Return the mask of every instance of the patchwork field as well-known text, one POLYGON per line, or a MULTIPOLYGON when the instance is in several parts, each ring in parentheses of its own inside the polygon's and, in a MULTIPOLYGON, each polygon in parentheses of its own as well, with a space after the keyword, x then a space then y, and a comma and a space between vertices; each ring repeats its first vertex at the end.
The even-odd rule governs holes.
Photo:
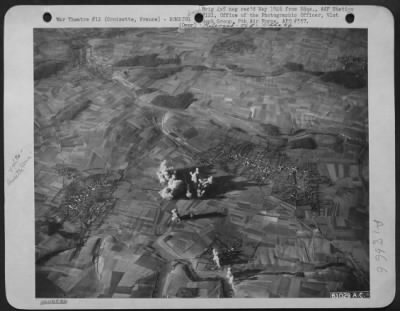
POLYGON ((328 297, 331 291, 369 290, 368 221, 369 217, 368 140, 367 31, 352 29, 97 29, 37 29, 34 34, 35 86, 35 210, 36 232, 36 296, 41 297, 328 297), (198 168, 202 179, 213 175, 213 182, 204 197, 163 199, 158 192, 163 188, 157 177, 157 170, 164 159, 177 173, 178 178, 188 184, 189 173, 198 168), (179 213, 180 221, 172 221, 173 209, 179 213), (220 268, 213 258, 213 250, 218 251, 220 268), (228 267, 234 277, 229 279, 228 267))

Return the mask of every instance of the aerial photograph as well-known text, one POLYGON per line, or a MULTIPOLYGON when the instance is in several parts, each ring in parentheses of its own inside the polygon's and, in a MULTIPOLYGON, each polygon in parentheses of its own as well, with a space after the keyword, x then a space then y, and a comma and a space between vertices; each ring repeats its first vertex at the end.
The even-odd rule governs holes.
POLYGON ((325 28, 48 28, 34 30, 34 179, 35 201, 35 285, 37 298, 276 298, 329 297, 338 292, 370 292, 369 237, 368 59, 367 29, 325 28))

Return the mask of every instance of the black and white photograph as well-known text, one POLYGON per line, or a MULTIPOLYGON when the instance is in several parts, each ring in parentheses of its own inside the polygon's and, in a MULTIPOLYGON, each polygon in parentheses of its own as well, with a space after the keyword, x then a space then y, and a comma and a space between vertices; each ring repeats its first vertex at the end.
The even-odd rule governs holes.
POLYGON ((370 297, 370 235, 368 67, 368 29, 334 28, 48 28, 33 29, 34 101, 34 118, 30 126, 34 128, 34 160, 35 298, 330 298, 337 293, 357 293, 358 297, 370 297))

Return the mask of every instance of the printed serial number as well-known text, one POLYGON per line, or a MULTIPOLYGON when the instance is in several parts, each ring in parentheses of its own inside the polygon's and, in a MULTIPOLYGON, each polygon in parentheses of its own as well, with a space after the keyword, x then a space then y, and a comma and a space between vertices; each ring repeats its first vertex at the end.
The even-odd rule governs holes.
POLYGON ((330 292, 331 298, 369 298, 370 296, 370 295, 369 291, 350 291, 348 292, 330 292))
POLYGON ((40 305, 51 304, 67 304, 67 300, 65 299, 50 299, 46 300, 42 300, 40 301, 40 305))

